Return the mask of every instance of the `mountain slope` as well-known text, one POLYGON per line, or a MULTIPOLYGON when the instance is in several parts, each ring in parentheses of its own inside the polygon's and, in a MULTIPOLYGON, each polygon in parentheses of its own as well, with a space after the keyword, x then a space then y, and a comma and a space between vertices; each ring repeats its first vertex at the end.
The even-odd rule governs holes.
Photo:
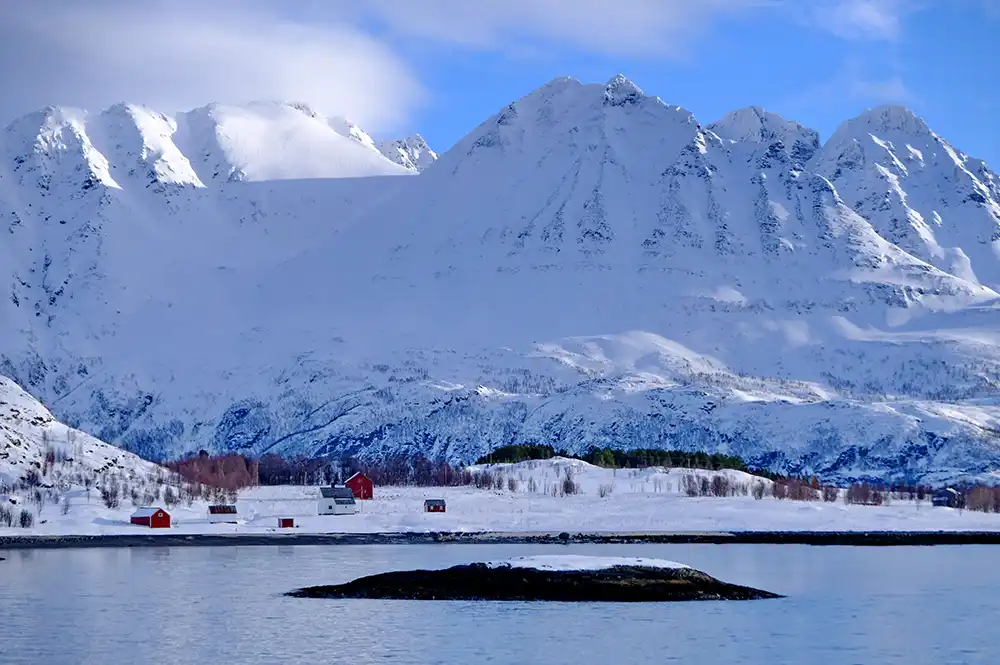
MULTIPOLYGON (((757 108, 736 111, 708 127, 620 76, 603 85, 559 78, 500 110, 418 176, 248 182, 299 168, 295 144, 267 137, 272 154, 252 164, 233 148, 190 149, 191 119, 177 119, 177 151, 187 157, 197 182, 162 141, 170 120, 146 120, 133 141, 106 123, 90 138, 88 122, 61 120, 60 143, 41 138, 39 117, 28 122, 35 133, 8 133, 0 196, 21 222, 0 246, 17 258, 9 276, 12 322, 2 330, 0 372, 15 378, 73 424, 143 455, 162 458, 201 448, 294 454, 423 454, 470 462, 493 446, 532 441, 561 448, 662 446, 733 453, 776 470, 840 478, 942 479, 989 474, 1000 463, 998 313, 989 252, 982 249, 998 182, 984 163, 962 156, 925 160, 899 187, 924 217, 941 216, 940 255, 891 235, 880 210, 859 205, 890 185, 876 139, 899 150, 935 141, 916 121, 874 110, 822 145, 815 132, 757 108), (962 250, 972 270, 943 259, 962 250), (856 144, 867 156, 850 162, 856 144)), ((356 132, 294 107, 253 109, 254 117, 294 114, 296 126, 325 127, 366 155, 387 161, 356 132)), ((235 126, 205 111, 221 128, 235 126)))
POLYGON ((843 124, 822 149, 810 166, 835 186, 851 193, 850 205, 870 222, 883 237, 910 253, 948 272, 996 288, 1000 287, 1000 205, 989 185, 993 176, 982 164, 960 153, 930 130, 924 122, 906 109, 898 107, 879 107, 843 124))
POLYGON ((132 472, 144 477, 160 468, 116 447, 102 442, 82 432, 70 428, 55 420, 49 411, 9 379, 0 376, 0 484, 12 485, 33 470, 41 477, 47 455, 57 455, 63 458, 73 467, 89 476, 91 472, 118 471, 132 472))

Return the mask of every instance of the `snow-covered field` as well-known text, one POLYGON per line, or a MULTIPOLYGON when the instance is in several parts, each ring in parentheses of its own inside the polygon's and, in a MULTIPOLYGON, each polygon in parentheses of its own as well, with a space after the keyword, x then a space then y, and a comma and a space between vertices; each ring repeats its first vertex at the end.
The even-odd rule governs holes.
MULTIPOLYGON (((296 526, 293 533, 365 533, 447 531, 458 532, 612 532, 635 531, 647 532, 760 530, 821 531, 935 531, 1000 530, 1000 515, 931 507, 928 502, 897 501, 885 507, 846 505, 841 499, 834 503, 781 501, 768 497, 756 501, 752 495, 723 498, 686 496, 681 490, 684 474, 712 477, 713 472, 650 468, 638 471, 602 469, 580 461, 557 460, 493 466, 518 482, 517 490, 482 490, 471 487, 428 488, 420 487, 376 487, 375 500, 360 502, 361 513, 347 516, 317 516, 318 488, 295 486, 259 487, 243 491, 237 503, 242 524, 208 524, 205 502, 172 507, 173 527, 167 531, 129 525, 130 505, 109 511, 94 490, 88 500, 84 490, 70 491, 70 511, 63 516, 61 506, 46 505, 32 530, 0 528, 0 535, 65 535, 245 533, 254 534, 277 532, 277 517, 294 517, 296 526), (574 481, 580 484, 580 494, 560 496, 551 492, 561 484, 567 466, 572 468, 574 481), (445 498, 448 512, 442 514, 422 513, 424 499, 445 498), (526 489, 533 478, 537 492, 526 489)), ((737 471, 722 471, 734 482, 769 482, 737 471)))

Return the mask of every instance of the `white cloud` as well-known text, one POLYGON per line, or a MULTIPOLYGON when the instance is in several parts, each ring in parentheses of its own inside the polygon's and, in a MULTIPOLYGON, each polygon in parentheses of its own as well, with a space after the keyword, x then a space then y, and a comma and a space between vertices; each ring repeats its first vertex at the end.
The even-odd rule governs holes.
POLYGON ((784 100, 780 106, 794 112, 837 104, 874 106, 884 104, 915 105, 919 103, 919 98, 907 85, 902 76, 892 71, 886 72, 874 72, 867 68, 861 60, 853 59, 847 61, 842 69, 830 78, 815 85, 784 100))
POLYGON ((853 78, 848 81, 848 92, 852 99, 877 103, 911 104, 916 101, 916 96, 910 89, 899 75, 881 79, 853 78))
POLYGON ((130 2, 53 0, 0 0, 0 87, 5 91, 0 102, 0 126, 13 116, 48 104, 73 105, 98 110, 118 101, 137 101, 165 111, 183 110, 215 101, 238 102, 259 99, 303 100, 325 112, 345 115, 373 132, 392 128, 405 121, 424 94, 413 73, 390 48, 346 22, 293 20, 282 4, 260 1, 203 3, 187 0, 130 2))
POLYGON ((851 39, 897 40, 900 35, 903 14, 912 3, 907 3, 901 0, 838 0, 826 7, 819 8, 816 15, 817 24, 824 27, 838 36, 851 39))
POLYGON ((397 35, 429 39, 476 48, 507 49, 526 42, 543 41, 556 42, 593 52, 616 55, 681 55, 691 41, 714 21, 738 15, 746 10, 777 6, 786 0, 504 0, 499 2, 482 0, 370 0, 361 11, 379 18, 397 35))

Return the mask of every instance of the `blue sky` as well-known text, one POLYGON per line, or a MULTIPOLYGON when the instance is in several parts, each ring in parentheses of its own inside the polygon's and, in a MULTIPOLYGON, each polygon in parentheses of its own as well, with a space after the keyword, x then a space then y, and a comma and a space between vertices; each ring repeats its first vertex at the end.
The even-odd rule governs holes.
POLYGON ((557 76, 571 75, 584 81, 603 81, 620 72, 663 100, 689 108, 705 124, 738 107, 757 104, 819 130, 825 139, 842 121, 880 103, 900 103, 915 109, 937 132, 962 150, 1000 166, 1000 86, 995 84, 1000 53, 1000 0, 503 0, 218 0, 210 2, 152 0, 127 4, 106 0, 0 0, 0 84, 6 92, 0 103, 0 122, 50 103, 99 109, 118 101, 140 102, 170 112, 217 101, 232 102, 276 98, 310 102, 325 112, 347 116, 382 138, 419 131, 441 152, 503 105, 557 76))
POLYGON ((686 40, 677 53, 609 52, 583 44, 543 43, 525 53, 464 49, 460 55, 415 46, 403 51, 415 63, 431 96, 409 127, 422 132, 433 145, 446 147, 501 106, 556 76, 568 74, 585 81, 602 81, 621 71, 649 93, 692 110, 702 123, 708 123, 737 108, 756 104, 819 130, 825 140, 843 121, 872 106, 888 103, 907 105, 924 118, 934 130, 961 149, 1000 167, 1000 86, 991 82, 1000 80, 1000 22, 991 15, 988 3, 953 1, 906 7, 901 3, 879 3, 891 19, 874 25, 825 24, 771 7, 745 11, 722 17, 694 38, 686 40))

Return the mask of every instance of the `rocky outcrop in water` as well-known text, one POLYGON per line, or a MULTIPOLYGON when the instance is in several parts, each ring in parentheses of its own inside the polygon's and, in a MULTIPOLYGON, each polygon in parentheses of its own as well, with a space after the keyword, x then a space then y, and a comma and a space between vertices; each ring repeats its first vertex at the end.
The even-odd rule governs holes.
POLYGON ((389 572, 360 578, 344 584, 308 587, 289 592, 289 596, 303 598, 355 598, 378 599, 608 602, 650 602, 712 600, 750 600, 782 597, 767 591, 726 583, 691 568, 665 568, 625 565, 596 570, 547 570, 475 563, 441 570, 422 570, 389 572))

